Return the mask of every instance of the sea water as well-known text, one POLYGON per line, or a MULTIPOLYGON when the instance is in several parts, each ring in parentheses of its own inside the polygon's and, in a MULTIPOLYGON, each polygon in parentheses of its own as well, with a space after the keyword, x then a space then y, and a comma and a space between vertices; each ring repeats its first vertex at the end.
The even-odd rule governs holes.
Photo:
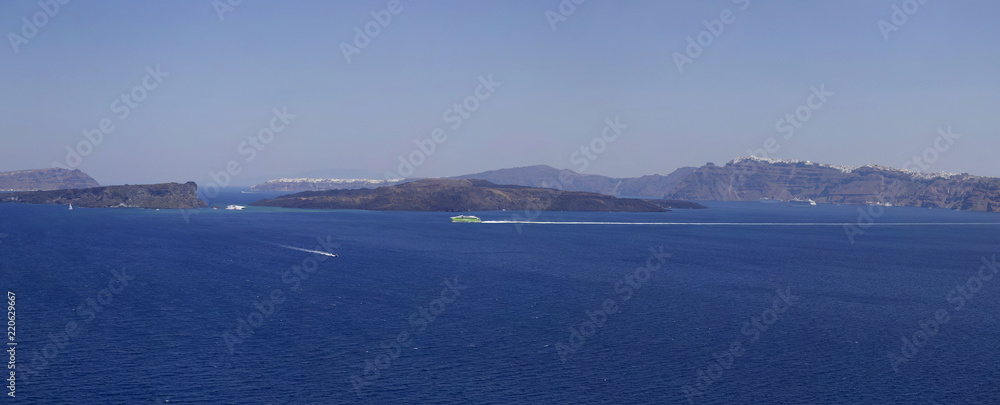
POLYGON ((782 204, 708 203, 708 210, 678 210, 666 213, 472 212, 490 223, 450 223, 451 213, 413 212, 318 211, 250 207, 247 211, 96 209, 0 204, 0 288, 16 294, 16 396, 23 403, 608 403, 984 403, 994 403, 1000 395, 1000 281, 988 265, 1000 251, 1000 214, 891 207, 824 206, 797 209, 782 204), (528 220, 545 224, 501 223, 528 220))

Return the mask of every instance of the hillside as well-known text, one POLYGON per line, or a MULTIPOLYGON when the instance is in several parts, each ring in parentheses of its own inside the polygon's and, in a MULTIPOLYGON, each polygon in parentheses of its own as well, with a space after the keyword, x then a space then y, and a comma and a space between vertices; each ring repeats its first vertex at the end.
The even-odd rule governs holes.
POLYGON ((88 188, 101 186, 98 182, 80 170, 54 169, 40 169, 0 172, 0 191, 31 191, 88 188))
POLYGON ((1000 208, 1000 179, 963 174, 914 172, 873 165, 851 167, 821 164, 805 161, 778 160, 749 157, 734 160, 723 166, 707 164, 685 177, 667 197, 677 199, 733 201, 756 201, 763 198, 788 200, 794 198, 810 198, 820 203, 852 204, 885 203, 902 206, 944 208, 977 211, 995 211, 1000 208))
POLYGON ((286 192, 315 191, 341 189, 356 189, 395 185, 405 181, 402 179, 382 180, 368 179, 327 179, 305 178, 282 178, 268 181, 264 183, 252 186, 250 190, 256 192, 286 192))
POLYGON ((513 185, 499 185, 483 180, 424 179, 399 185, 359 190, 336 190, 304 192, 256 202, 250 205, 292 208, 385 210, 402 211, 443 211, 448 212, 504 210, 634 212, 662 212, 667 210, 652 202, 634 199, 625 199, 592 193, 572 192, 513 185))
MULTIPOLYGON (((616 196, 661 200, 756 201, 762 198, 789 200, 795 198, 809 198, 821 203, 854 204, 887 203, 900 206, 927 207, 977 211, 995 211, 1000 209, 1000 179, 966 174, 915 172, 874 165, 851 167, 801 161, 743 157, 721 166, 709 163, 701 167, 683 167, 668 175, 650 175, 633 178, 618 178, 587 174, 541 165, 495 170, 453 177, 460 180, 481 179, 497 185, 512 185, 594 193, 616 196)), ((269 190, 296 191, 307 189, 360 188, 372 187, 380 184, 372 183, 301 181, 282 181, 269 190)), ((685 201, 666 204, 661 201, 660 206, 675 208, 691 206, 685 201)))
POLYGON ((598 175, 582 174, 566 169, 556 169, 546 165, 532 166, 497 170, 459 176, 452 178, 459 179, 482 179, 498 184, 507 184, 540 187, 555 188, 568 191, 580 191, 619 196, 651 198, 657 198, 664 197, 677 184, 697 168, 683 167, 666 176, 660 175, 648 175, 635 178, 616 178, 598 175))
POLYGON ((197 186, 193 181, 184 184, 172 183, 145 185, 131 185, 98 187, 94 188, 8 193, 0 194, 0 203, 58 204, 65 205, 72 204, 76 206, 87 208, 147 208, 182 209, 199 208, 207 205, 197 197, 197 186))

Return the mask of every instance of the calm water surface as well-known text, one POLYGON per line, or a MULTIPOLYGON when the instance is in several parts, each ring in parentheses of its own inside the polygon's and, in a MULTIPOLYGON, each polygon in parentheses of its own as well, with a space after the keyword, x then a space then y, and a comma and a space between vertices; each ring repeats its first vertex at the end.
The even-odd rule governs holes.
MULTIPOLYGON (((658 403, 873 403, 995 403, 1000 394, 1000 283, 983 261, 1000 252, 1000 214, 890 207, 877 218, 864 216, 851 241, 843 225, 859 222, 859 207, 833 205, 799 210, 782 204, 708 203, 711 209, 644 214, 584 213, 542 213, 536 221, 666 223, 686 222, 690 225, 521 224, 451 224, 448 213, 309 211, 252 207, 244 212, 205 209, 187 217, 171 210, 91 209, 0 204, 0 287, 17 294, 17 400, 23 403, 658 403), (330 251, 335 258, 298 249, 330 251), (703 225, 736 222, 762 225, 703 225)), ((484 220, 510 220, 514 212, 478 212, 484 220)), ((243 203, 260 198, 252 196, 212 204, 243 203)))

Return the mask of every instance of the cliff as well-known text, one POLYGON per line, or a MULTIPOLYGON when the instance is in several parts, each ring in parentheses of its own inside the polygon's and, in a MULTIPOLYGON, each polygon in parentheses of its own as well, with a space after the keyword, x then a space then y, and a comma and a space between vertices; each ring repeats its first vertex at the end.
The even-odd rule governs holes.
MULTIPOLYGON (((542 165, 497 170, 455 177, 464 180, 477 179, 499 184, 603 194, 624 197, 651 198, 650 202, 664 208, 702 208, 687 201, 667 201, 674 200, 755 201, 763 198, 789 200, 794 198, 813 199, 819 203, 853 204, 886 203, 902 206, 943 208, 978 211, 1000 211, 1000 179, 966 174, 915 172, 874 165, 851 167, 800 161, 745 157, 736 159, 722 166, 709 163, 699 168, 683 167, 666 176, 652 175, 633 178, 618 178, 578 173, 542 165)), ((357 188, 370 185, 345 181, 331 182, 303 182, 283 181, 289 191, 309 188, 357 188)), ((353 198, 356 204, 378 204, 379 199, 372 196, 362 198, 363 191, 358 194, 340 194, 336 197, 347 207, 347 200, 353 198)), ((465 208, 440 205, 451 210, 461 211, 465 208)), ((438 204, 430 200, 421 203, 438 204)), ((317 200, 319 195, 308 197, 317 200)), ((282 204, 292 204, 287 199, 282 204)))
POLYGON ((315 191, 341 189, 356 189, 395 185, 405 181, 402 179, 382 180, 368 179, 328 179, 306 178, 284 178, 278 179, 270 180, 262 184, 253 185, 249 190, 259 192, 286 192, 315 191))
POLYGON ((58 204, 65 205, 72 204, 76 206, 87 208, 146 208, 185 209, 205 207, 205 203, 197 197, 197 186, 193 181, 184 184, 172 183, 141 185, 110 186, 80 189, 69 189, 45 191, 7 193, 0 194, 0 203, 58 204))
POLYGON ((723 166, 708 164, 689 174, 668 194, 668 198, 703 200, 734 201, 756 201, 763 198, 788 200, 794 198, 810 198, 819 203, 831 203, 844 204, 889 203, 900 206, 944 208, 977 211, 995 211, 1000 209, 1000 179, 963 174, 914 172, 873 165, 854 167, 821 164, 805 161, 780 160, 749 157, 734 160, 723 166))
POLYGON ((41 169, 0 172, 0 191, 27 191, 73 189, 99 187, 99 183, 88 175, 79 170, 71 170, 54 168, 52 169, 41 169))
POLYGON ((582 191, 616 196, 662 198, 677 184, 697 168, 683 167, 666 176, 660 175, 648 175, 635 178, 618 178, 588 174, 582 174, 566 169, 556 169, 546 165, 531 166, 496 170, 454 177, 456 179, 482 179, 498 184, 508 184, 535 187, 555 188, 567 191, 582 191))
POLYGON ((448 212, 506 210, 570 211, 637 212, 662 212, 667 210, 652 202, 635 199, 625 199, 592 193, 563 191, 514 185, 499 185, 483 180, 425 179, 402 184, 371 189, 314 191, 304 192, 256 202, 250 205, 292 208, 381 210, 404 211, 443 211, 448 212))
MULTIPOLYGON (((486 180, 496 184, 517 185, 540 188, 553 188, 565 191, 579 191, 618 196, 652 198, 661 198, 681 180, 697 168, 691 167, 684 167, 666 176, 660 175, 650 175, 634 178, 617 178, 598 175, 582 174, 566 169, 557 169, 544 165, 503 169, 451 177, 449 179, 475 179, 486 180)), ((285 178, 270 180, 265 183, 252 186, 250 191, 273 191, 290 192, 372 188, 399 184, 412 180, 406 179, 378 180, 365 179, 285 178)))

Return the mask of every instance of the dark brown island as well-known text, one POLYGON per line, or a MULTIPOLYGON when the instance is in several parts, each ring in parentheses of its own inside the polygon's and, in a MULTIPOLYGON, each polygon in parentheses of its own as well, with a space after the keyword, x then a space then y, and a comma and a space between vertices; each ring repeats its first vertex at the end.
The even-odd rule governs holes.
MULTIPOLYGON (((392 211, 437 211, 448 212, 517 210, 548 211, 646 212, 665 212, 671 202, 614 197, 600 194, 511 185, 499 185, 484 180, 424 179, 407 183, 370 189, 314 191, 303 192, 255 202, 253 206, 318 209, 350 209, 392 211)), ((695 203, 681 202, 686 206, 695 207, 695 203)))

